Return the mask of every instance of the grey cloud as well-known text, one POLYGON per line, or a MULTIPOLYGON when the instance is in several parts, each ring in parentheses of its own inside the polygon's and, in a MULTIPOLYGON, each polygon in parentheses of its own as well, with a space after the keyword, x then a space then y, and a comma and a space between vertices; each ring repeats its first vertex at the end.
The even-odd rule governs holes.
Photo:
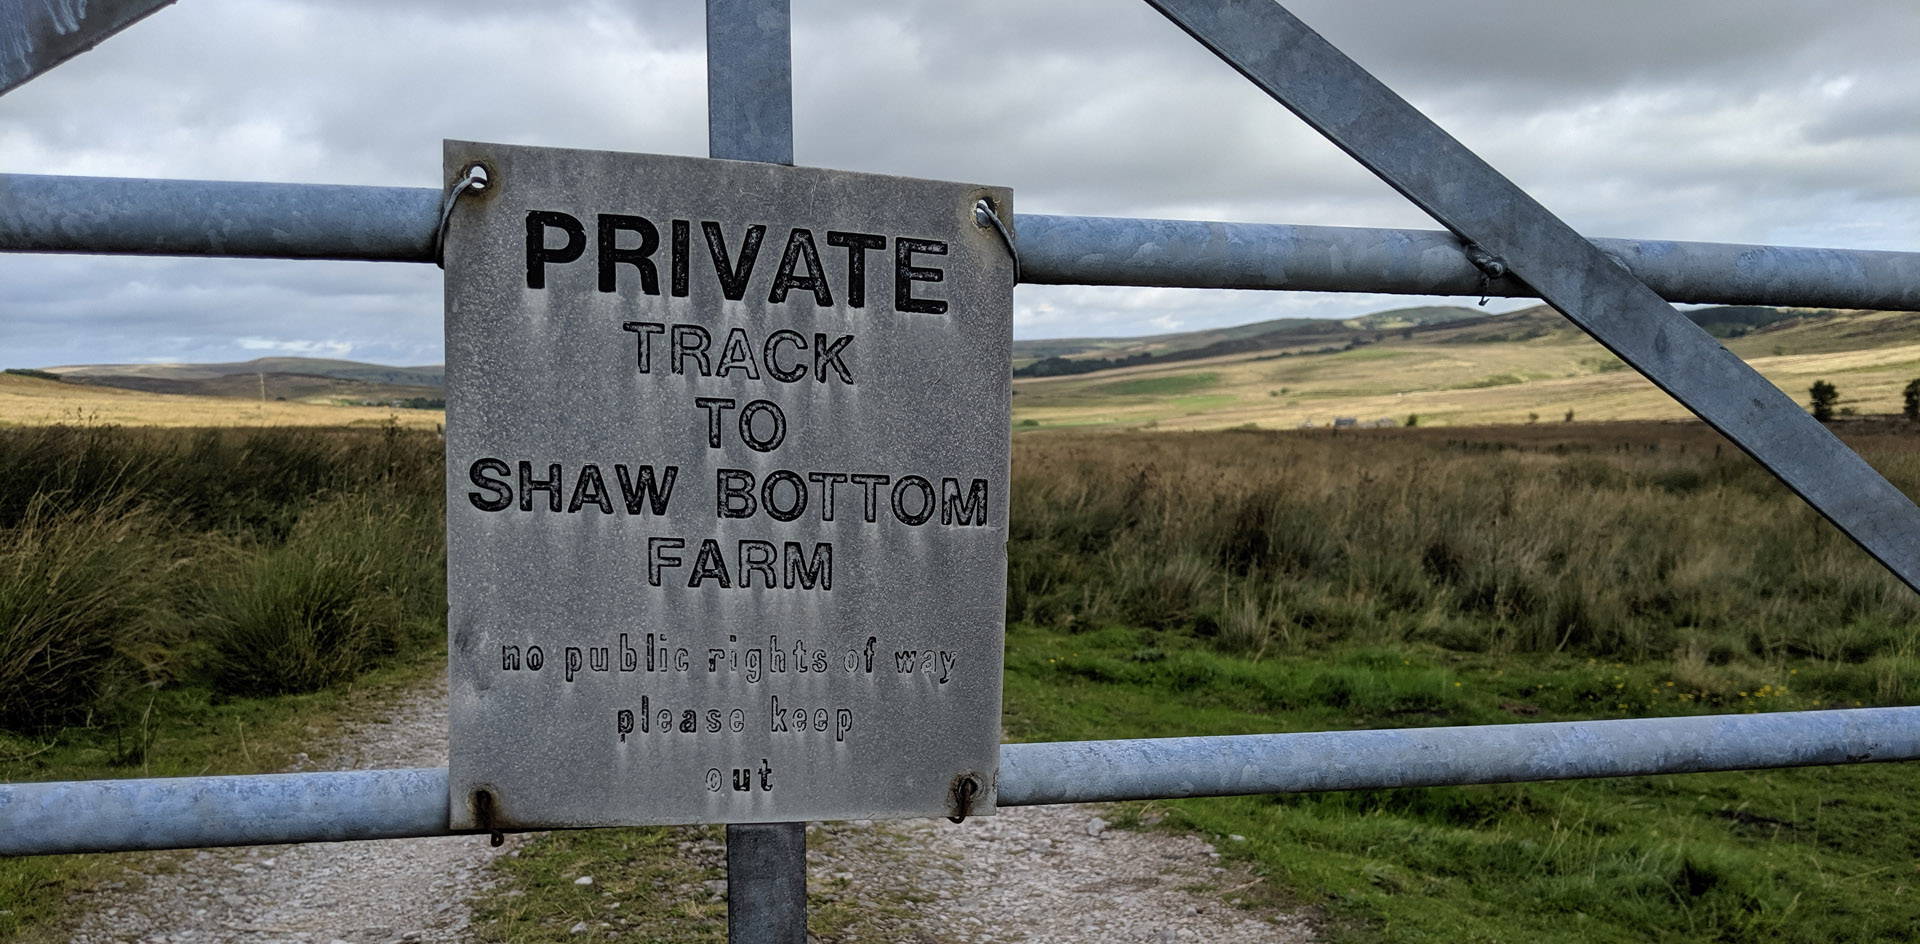
MULTIPOLYGON (((1289 7, 1586 233, 1913 249, 1920 240, 1920 132, 1909 104, 1920 95, 1920 6, 1876 0, 1623 0, 1543 3, 1506 0, 1294 0, 1289 7)), ((442 137, 697 155, 705 150, 702 4, 583 0, 534 5, 512 0, 199 0, 174 6, 0 101, 0 171, 424 185, 438 181, 442 137)), ((1432 222, 1140 2, 1005 0, 795 3, 796 154, 803 164, 1013 185, 1021 211, 1432 228, 1432 222)), ((360 356, 433 361, 438 351, 438 272, 431 267, 0 257, 0 359, 15 367, 73 358, 131 359, 162 347, 183 357, 244 357, 237 338, 263 343, 351 342, 360 356)), ((1149 332, 1299 314, 1353 314, 1399 301, 1365 297, 1024 287, 1018 295, 1022 335, 1149 332)))

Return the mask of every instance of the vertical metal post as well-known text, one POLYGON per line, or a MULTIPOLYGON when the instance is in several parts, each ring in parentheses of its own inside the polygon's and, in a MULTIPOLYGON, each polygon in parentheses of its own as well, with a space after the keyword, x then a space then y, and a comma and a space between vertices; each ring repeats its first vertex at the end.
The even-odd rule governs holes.
POLYGON ((728 899, 728 944, 806 944, 806 896, 805 827, 803 823, 728 825, 727 829, 728 899))
MULTIPOLYGON (((707 0, 707 60, 710 157, 792 165, 790 0, 707 0)), ((726 830, 728 877, 728 944, 806 944, 806 868, 804 823, 729 825, 726 830)))
POLYGON ((710 157, 791 165, 793 161, 791 83, 790 0, 707 0, 707 54, 710 157))

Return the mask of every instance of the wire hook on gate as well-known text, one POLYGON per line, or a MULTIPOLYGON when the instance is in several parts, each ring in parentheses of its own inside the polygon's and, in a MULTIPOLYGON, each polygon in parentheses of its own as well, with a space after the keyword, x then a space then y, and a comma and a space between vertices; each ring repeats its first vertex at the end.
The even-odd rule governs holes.
POLYGON ((1483 308, 1489 301, 1487 290, 1493 280, 1504 278, 1508 273, 1507 264, 1475 243, 1467 241, 1463 247, 1463 251, 1469 261, 1480 271, 1479 284, 1482 296, 1478 303, 1483 308))
POLYGON ((1012 260, 1014 279, 1016 285, 1020 279, 1020 261, 1014 238, 1010 229, 997 213, 991 200, 983 197, 974 204, 974 217, 976 224, 982 227, 991 226, 1000 236, 1012 260))
POLYGON ((444 269, 444 255, 445 241, 453 209, 460 196, 469 190, 479 191, 487 188, 489 181, 488 171, 484 165, 475 163, 468 167, 462 178, 451 185, 443 200, 434 242, 434 258, 437 265, 444 269))

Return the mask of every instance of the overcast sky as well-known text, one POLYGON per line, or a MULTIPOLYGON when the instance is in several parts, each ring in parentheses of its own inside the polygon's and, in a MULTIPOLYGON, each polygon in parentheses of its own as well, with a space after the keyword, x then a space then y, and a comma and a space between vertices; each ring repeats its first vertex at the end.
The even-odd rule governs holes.
MULTIPOLYGON (((1920 3, 1891 0, 1293 0, 1290 8, 1583 233, 1920 251, 1920 3)), ((527 3, 523 0, 184 0, 0 99, 0 172, 436 186, 443 138, 692 155, 705 154, 704 3, 692 0, 527 3)), ((1429 228, 1438 227, 1139 1, 1119 0, 794 0, 795 150, 798 164, 1012 186, 1021 212, 1429 228)), ((0 255, 0 367, 315 354, 399 364, 440 361, 440 270, 412 264, 0 255)), ((1016 297, 1017 338, 1146 334, 1296 315, 1347 316, 1422 300, 1376 296, 1021 286, 1016 297)))

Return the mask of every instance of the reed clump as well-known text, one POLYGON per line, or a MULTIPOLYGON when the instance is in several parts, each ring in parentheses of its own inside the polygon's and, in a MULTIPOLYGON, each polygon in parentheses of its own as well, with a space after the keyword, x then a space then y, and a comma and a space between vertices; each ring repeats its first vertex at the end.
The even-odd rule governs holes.
POLYGON ((439 640, 444 602, 440 440, 434 434, 391 427, 371 429, 160 430, 92 426, 0 428, 0 612, 0 727, 20 731, 124 721, 143 692, 180 684, 205 684, 225 695, 313 690, 354 676, 392 655, 439 640))
MULTIPOLYGON (((1697 424, 1646 423, 1543 432, 1527 429, 1359 431, 1338 434, 1246 431, 1023 436, 1016 438, 1008 608, 1010 619, 1067 628, 1120 624, 1183 628, 1245 653, 1300 651, 1342 642, 1375 645, 1422 642, 1475 653, 1566 652, 1629 660, 1670 656, 1684 644, 1722 662, 1738 656, 1864 658, 1915 627, 1920 607, 1914 595, 1749 459, 1697 424)), ((1855 437, 1867 458, 1911 494, 1920 480, 1919 438, 1895 431, 1855 437)))

